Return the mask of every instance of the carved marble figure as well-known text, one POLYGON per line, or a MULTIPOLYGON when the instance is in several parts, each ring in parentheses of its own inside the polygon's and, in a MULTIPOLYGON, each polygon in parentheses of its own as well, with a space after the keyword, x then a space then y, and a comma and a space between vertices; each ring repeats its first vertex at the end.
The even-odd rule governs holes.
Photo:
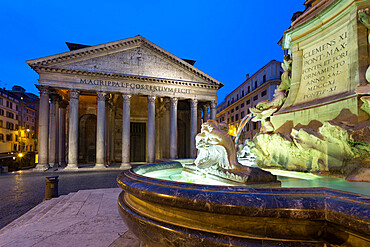
POLYGON ((218 123, 213 120, 208 120, 207 122, 202 124, 201 132, 196 137, 196 147, 198 150, 198 154, 196 160, 194 161, 194 165, 186 166, 183 168, 191 171, 195 170, 204 174, 210 174, 217 177, 222 180, 229 180, 241 183, 247 183, 251 182, 256 183, 269 183, 273 182, 278 183, 275 176, 268 172, 255 167, 244 166, 238 162, 235 148, 235 144, 228 132, 228 125, 225 123, 218 123))

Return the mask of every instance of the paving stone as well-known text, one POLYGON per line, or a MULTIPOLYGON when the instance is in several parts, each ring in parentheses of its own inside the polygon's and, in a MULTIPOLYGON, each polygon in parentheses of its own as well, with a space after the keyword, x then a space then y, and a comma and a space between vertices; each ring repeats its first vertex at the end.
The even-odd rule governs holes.
POLYGON ((86 190, 73 194, 43 202, 32 210, 27 213, 18 220, 15 220, 12 224, 18 227, 8 228, 0 237, 0 246, 4 247, 23 246, 21 247, 34 246, 40 247, 45 246, 51 246, 55 247, 60 246, 127 246, 134 247, 139 246, 139 242, 133 234, 125 234, 129 230, 118 213, 117 200, 120 190, 114 188, 110 189, 86 190), (24 225, 24 220, 29 218, 38 220, 29 221, 24 225))

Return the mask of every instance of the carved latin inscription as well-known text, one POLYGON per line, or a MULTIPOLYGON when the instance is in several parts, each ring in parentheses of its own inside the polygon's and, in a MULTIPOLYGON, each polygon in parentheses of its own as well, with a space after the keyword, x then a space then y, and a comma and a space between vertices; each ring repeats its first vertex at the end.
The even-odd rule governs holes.
POLYGON ((341 30, 316 44, 303 50, 301 84, 297 98, 297 102, 305 102, 310 101, 340 93, 341 93, 347 90, 348 78, 347 80, 348 70, 348 32, 341 30))

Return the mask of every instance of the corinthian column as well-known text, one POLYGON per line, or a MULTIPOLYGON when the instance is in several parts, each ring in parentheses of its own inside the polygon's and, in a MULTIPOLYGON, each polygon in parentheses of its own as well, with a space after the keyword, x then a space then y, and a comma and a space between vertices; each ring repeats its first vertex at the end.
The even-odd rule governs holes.
POLYGON ((148 127, 147 134, 148 132, 147 139, 147 149, 148 155, 147 159, 148 163, 153 163, 155 159, 155 101, 156 97, 154 96, 148 96, 148 127))
POLYGON ((69 93, 70 99, 70 106, 69 127, 69 139, 68 164, 66 168, 67 169, 77 169, 78 167, 78 116, 79 96, 80 92, 79 90, 71 89, 69 93))
POLYGON ((208 117, 208 104, 204 104, 203 107, 203 123, 207 122, 209 118, 208 117))
POLYGON ((190 154, 191 158, 196 158, 196 154, 195 137, 197 133, 197 100, 195 99, 191 99, 190 104, 190 154))
POLYGON ((57 160, 58 154, 58 132, 59 126, 58 128, 59 122, 59 105, 58 101, 60 100, 58 94, 54 93, 50 95, 51 100, 50 109, 50 120, 49 151, 49 166, 52 167, 56 167, 58 164, 57 160))
POLYGON ((45 170, 49 168, 48 159, 48 148, 49 116, 49 88, 44 86, 37 86, 40 92, 39 111, 39 123, 38 144, 39 146, 38 151, 39 149, 38 156, 38 163, 35 168, 36 169, 41 170, 45 170))
POLYGON ((97 125, 96 156, 96 163, 94 168, 106 168, 105 165, 105 101, 106 93, 102 92, 98 92, 97 95, 97 125))
POLYGON ((66 152, 65 153, 66 141, 66 135, 65 137, 66 129, 66 109, 67 105, 66 102, 60 102, 59 107, 59 146, 58 144, 59 152, 58 151, 59 159, 59 166, 64 167, 66 166, 65 158, 66 152))
POLYGON ((216 120, 216 101, 211 101, 210 110, 210 119, 215 120, 216 120))
POLYGON ((122 126, 122 159, 121 168, 123 168, 127 169, 131 168, 130 161, 130 101, 131 95, 126 95, 124 94, 122 95, 123 99, 123 110, 122 119, 123 117, 122 126))
POLYGON ((170 158, 177 158, 177 109, 178 99, 176 98, 171 98, 170 101, 170 158))

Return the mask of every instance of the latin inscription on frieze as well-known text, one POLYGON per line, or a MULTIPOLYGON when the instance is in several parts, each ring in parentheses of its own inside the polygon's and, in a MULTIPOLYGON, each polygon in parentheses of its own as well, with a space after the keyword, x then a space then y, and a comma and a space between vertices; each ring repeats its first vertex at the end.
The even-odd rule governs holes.
POLYGON ((315 45, 303 50, 302 69, 301 82, 296 102, 305 102, 310 101, 340 93, 341 93, 347 90, 348 78, 347 80, 348 72, 348 42, 347 31, 339 31, 315 45))
POLYGON ((138 90, 146 92, 160 92, 177 93, 190 94, 190 89, 187 89, 179 87, 171 87, 155 85, 148 85, 133 83, 129 83, 112 81, 108 80, 88 79, 80 79, 80 84, 85 84, 93 86, 102 86, 112 88, 122 88, 130 90, 138 90))

